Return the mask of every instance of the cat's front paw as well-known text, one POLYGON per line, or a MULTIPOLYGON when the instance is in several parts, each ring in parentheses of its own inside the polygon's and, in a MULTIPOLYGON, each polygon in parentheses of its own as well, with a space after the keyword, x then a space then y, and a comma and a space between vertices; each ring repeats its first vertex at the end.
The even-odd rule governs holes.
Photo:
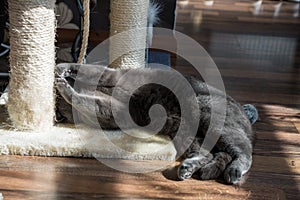
POLYGON ((68 64, 58 64, 56 67, 55 71, 57 76, 62 78, 64 77, 68 77, 70 72, 70 65, 68 64))
POLYGON ((72 101, 72 97, 74 93, 74 89, 69 85, 66 79, 62 78, 56 78, 55 81, 55 86, 58 91, 59 91, 60 95, 64 97, 65 100, 69 103, 73 102, 72 101))
POLYGON ((227 183, 232 184, 237 184, 241 181, 242 177, 242 172, 238 167, 230 166, 225 170, 224 174, 224 178, 227 183))
POLYGON ((80 65, 79 64, 65 63, 63 64, 59 64, 56 66, 56 70, 55 71, 57 76, 61 78, 65 78, 70 77, 74 79, 76 79, 77 74, 80 67, 80 65))
POLYGON ((66 79, 62 78, 56 78, 55 81, 55 87, 60 90, 64 90, 68 88, 69 85, 66 79))
POLYGON ((193 165, 188 163, 182 163, 178 168, 177 175, 180 180, 183 180, 191 178, 193 174, 193 165))

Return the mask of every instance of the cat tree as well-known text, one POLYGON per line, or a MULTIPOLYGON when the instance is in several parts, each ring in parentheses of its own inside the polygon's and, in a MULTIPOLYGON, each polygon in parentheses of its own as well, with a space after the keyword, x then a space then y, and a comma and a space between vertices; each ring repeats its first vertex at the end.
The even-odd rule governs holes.
MULTIPOLYGON (((54 126, 54 113, 55 107, 54 84, 55 56, 55 15, 54 11, 55 5, 55 0, 9 0, 10 30, 10 43, 11 47, 10 58, 11 69, 9 98, 7 107, 9 118, 12 124, 12 128, 4 125, 0 131, 0 154, 36 155, 51 156, 70 156, 91 157, 93 152, 87 150, 86 145, 93 146, 98 156, 100 155, 104 158, 154 159, 163 159, 170 160, 174 159, 176 153, 174 147, 168 139, 156 136, 146 140, 137 140, 131 144, 127 135, 123 134, 119 131, 111 131, 101 137, 93 138, 94 134, 98 134, 97 130, 83 131, 78 132, 78 129, 54 126), (111 141, 121 148, 129 152, 111 149, 106 143, 111 141), (151 152, 156 149, 159 149, 161 145, 165 145, 164 151, 158 152, 151 152), (124 141, 128 141, 130 143, 124 144, 124 141)), ((144 0, 137 0, 125 1, 111 0, 111 17, 112 35, 136 27, 145 27, 147 23, 147 12, 149 3, 144 0)), ((118 58, 113 64, 114 67, 120 66, 124 68, 143 67, 145 58, 145 51, 143 49, 135 52, 131 52, 118 58)), ((126 41, 127 45, 146 45, 146 33, 142 33, 137 37, 133 35, 126 41)), ((116 44, 112 44, 110 50, 110 54, 114 54, 120 47, 116 44)), ((87 40, 84 40, 82 48, 84 52, 87 45, 87 40)), ((85 6, 88 5, 89 0, 85 0, 85 6)))

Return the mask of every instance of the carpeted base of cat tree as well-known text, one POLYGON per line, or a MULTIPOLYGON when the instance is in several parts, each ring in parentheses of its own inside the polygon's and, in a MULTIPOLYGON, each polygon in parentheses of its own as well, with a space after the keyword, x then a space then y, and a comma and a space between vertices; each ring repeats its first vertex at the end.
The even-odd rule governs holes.
MULTIPOLYGON (((174 160, 176 155, 176 151, 170 139, 162 136, 153 136, 146 139, 137 139, 119 131, 105 131, 101 133, 95 129, 87 129, 86 127, 76 128, 71 125, 55 126, 47 133, 35 132, 21 132, 9 130, 9 126, 5 125, 6 118, 4 117, 1 122, 2 126, 0 130, 0 155, 18 155, 41 156, 52 156, 83 157, 114 158, 140 160, 174 160)), ((1 118, 7 112, 2 109, 1 110, 1 118)), ((139 132, 140 135, 146 136, 148 134, 139 132)))

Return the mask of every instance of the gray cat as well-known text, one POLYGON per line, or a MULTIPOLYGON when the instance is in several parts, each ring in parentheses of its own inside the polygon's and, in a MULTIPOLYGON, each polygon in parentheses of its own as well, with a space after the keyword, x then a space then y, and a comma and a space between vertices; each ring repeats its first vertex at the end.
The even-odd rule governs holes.
MULTIPOLYGON (((149 117, 149 110, 153 105, 160 104, 165 108, 167 116, 166 121, 163 127, 158 133, 165 134, 174 139, 181 123, 185 123, 189 126, 189 121, 182 118, 180 105, 174 93, 167 88, 158 84, 147 84, 135 90, 132 94, 127 94, 130 89, 130 81, 150 79, 156 76, 160 76, 164 75, 166 79, 172 77, 170 70, 156 69, 138 69, 134 70, 130 77, 126 86, 116 85, 122 76, 128 72, 128 70, 117 70, 95 65, 83 65, 87 70, 80 71, 84 76, 78 75, 81 64, 63 64, 57 66, 56 88, 62 97, 58 97, 57 108, 60 117, 60 121, 63 119, 68 122, 74 122, 72 112, 72 108, 79 112, 78 120, 83 123, 92 126, 100 125, 102 129, 117 129, 119 127, 114 118, 111 106, 117 107, 117 112, 121 115, 127 112, 125 100, 121 98, 117 98, 112 97, 113 92, 119 93, 121 97, 130 95, 129 112, 132 119, 138 126, 144 127, 151 123, 156 123, 156 120, 149 117), (92 88, 96 89, 95 95, 89 95, 88 88, 92 88), (75 78, 80 87, 74 87, 75 78), (90 102, 95 102, 97 107, 90 106, 90 102), (93 120, 96 111, 97 121, 93 120)), ((243 176, 251 168, 254 134, 252 129, 252 125, 257 119, 257 110, 251 105, 241 106, 234 100, 230 97, 226 95, 226 116, 223 129, 221 130, 220 137, 212 150, 208 153, 204 154, 199 150, 208 129, 211 119, 211 108, 212 96, 216 99, 225 95, 218 90, 207 85, 197 78, 190 76, 184 76, 194 91, 199 109, 195 110, 191 107, 191 115, 195 112, 199 114, 199 125, 195 138, 185 137, 185 133, 176 140, 175 146, 179 153, 181 150, 181 146, 189 140, 192 140, 191 144, 185 151, 183 160, 178 168, 178 178, 182 180, 190 178, 194 174, 203 180, 211 179, 215 179, 222 175, 227 183, 234 184, 239 184, 243 176)), ((121 128, 131 128, 131 124, 124 121, 121 128)), ((176 87, 180 88, 180 84, 175 80, 171 80, 176 87)), ((188 133, 188 128, 182 131, 188 133)), ((185 99, 189 99, 188 95, 185 99)))

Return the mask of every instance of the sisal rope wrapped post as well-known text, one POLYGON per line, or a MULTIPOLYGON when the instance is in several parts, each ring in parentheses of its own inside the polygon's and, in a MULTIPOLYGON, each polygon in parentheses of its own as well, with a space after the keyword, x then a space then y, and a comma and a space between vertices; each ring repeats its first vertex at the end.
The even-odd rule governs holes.
POLYGON ((83 20, 83 34, 81 47, 79 56, 78 61, 79 64, 83 64, 84 62, 87 49, 88 45, 89 32, 90 24, 90 0, 83 0, 84 15, 83 20))
POLYGON ((110 40, 110 49, 109 51, 111 67, 115 68, 119 67, 125 69, 139 68, 145 66, 145 57, 146 39, 147 33, 146 29, 147 25, 147 20, 149 5, 149 0, 111 0, 111 6, 110 20, 111 24, 110 31, 110 36, 126 31, 132 30, 138 28, 143 28, 139 31, 134 31, 126 36, 123 41, 117 40, 110 40), (119 57, 121 48, 131 49, 136 48, 137 46, 138 50, 131 51, 128 53, 119 57))
POLYGON ((16 129, 23 130, 47 130, 53 126, 54 112, 54 94, 53 90, 54 86, 55 47, 54 43, 55 37, 55 15, 54 10, 55 4, 55 0, 9 0, 10 38, 11 51, 10 52, 10 65, 11 69, 10 76, 10 85, 9 98, 7 107, 10 118, 16 129))

